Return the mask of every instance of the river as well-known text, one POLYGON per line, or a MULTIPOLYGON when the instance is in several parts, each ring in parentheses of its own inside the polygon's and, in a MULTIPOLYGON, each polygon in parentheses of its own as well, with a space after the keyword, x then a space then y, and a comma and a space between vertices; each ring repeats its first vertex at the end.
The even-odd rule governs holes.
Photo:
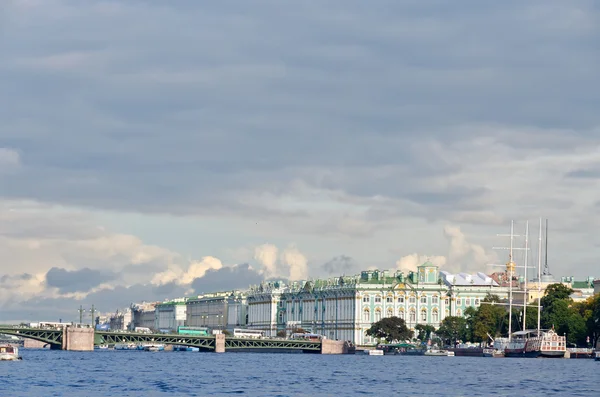
POLYGON ((400 395, 407 396, 545 396, 600 396, 600 363, 587 359, 507 359, 460 357, 429 357, 342 355, 226 353, 114 351, 75 352, 21 349, 22 362, 0 362, 0 396, 12 397, 23 396, 212 396, 359 396, 367 395, 380 396, 400 395))

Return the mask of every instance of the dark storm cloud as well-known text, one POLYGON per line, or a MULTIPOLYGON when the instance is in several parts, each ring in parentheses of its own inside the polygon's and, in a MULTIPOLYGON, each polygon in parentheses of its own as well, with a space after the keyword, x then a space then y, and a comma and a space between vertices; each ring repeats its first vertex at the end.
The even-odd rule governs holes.
MULTIPOLYGON (((599 99, 598 8, 591 2, 538 1, 487 2, 470 0, 450 5, 442 2, 380 1, 375 5, 361 1, 297 2, 292 4, 269 1, 172 2, 71 2, 57 1, 28 6, 12 1, 3 9, 0 76, 3 93, 0 104, 0 146, 18 148, 24 166, 18 173, 0 176, 5 197, 24 198, 109 209, 179 213, 221 210, 242 213, 252 210, 241 203, 244 191, 269 191, 314 169, 397 166, 396 180, 359 172, 329 181, 329 186, 363 196, 383 195, 430 203, 456 204, 460 197, 454 192, 429 192, 417 186, 419 180, 460 171, 460 166, 443 162, 436 153, 420 152, 417 148, 424 139, 446 143, 480 136, 478 129, 456 130, 448 126, 479 123, 577 129, 590 128, 598 124, 596 104, 599 99)), ((546 141, 538 139, 528 145, 544 146, 546 141)), ((512 146, 529 140, 509 139, 512 146)))
POLYGON ((211 269, 207 271, 203 277, 195 279, 191 285, 197 294, 238 289, 245 289, 252 285, 258 284, 263 280, 263 276, 255 270, 251 269, 248 264, 240 264, 232 267, 224 267, 217 270, 211 269))
POLYGON ((328 275, 344 275, 357 270, 357 262, 349 256, 344 255, 340 255, 331 259, 322 266, 328 275))
POLYGON ((70 298, 45 298, 37 297, 18 303, 14 303, 5 310, 0 311, 0 321, 13 320, 19 320, 38 321, 42 320, 53 321, 58 321, 59 318, 68 322, 78 320, 78 310, 81 304, 86 311, 84 319, 91 322, 90 313, 91 306, 94 305, 95 310, 105 313, 128 307, 133 303, 144 301, 149 302, 155 302, 176 297, 184 296, 186 288, 173 284, 159 286, 136 284, 129 287, 120 286, 110 290, 104 290, 89 294, 82 300, 70 298))
POLYGON ((85 268, 71 271, 60 268, 53 267, 46 273, 46 284, 50 287, 57 287, 61 293, 80 292, 85 292, 103 283, 113 280, 117 278, 117 274, 107 271, 102 271, 85 268))

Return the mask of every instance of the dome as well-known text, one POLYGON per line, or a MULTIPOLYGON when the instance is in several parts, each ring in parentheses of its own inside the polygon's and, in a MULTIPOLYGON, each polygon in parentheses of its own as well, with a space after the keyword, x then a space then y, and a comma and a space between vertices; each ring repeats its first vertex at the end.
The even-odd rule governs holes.
POLYGON ((516 269, 516 266, 514 262, 513 261, 509 261, 506 265, 506 271, 508 272, 512 272, 514 273, 516 269))

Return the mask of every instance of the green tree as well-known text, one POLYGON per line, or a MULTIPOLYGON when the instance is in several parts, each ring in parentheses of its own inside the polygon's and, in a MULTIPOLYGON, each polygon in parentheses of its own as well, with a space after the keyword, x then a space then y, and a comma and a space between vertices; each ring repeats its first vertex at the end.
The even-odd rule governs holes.
POLYGON ((443 319, 439 328, 435 333, 448 344, 453 344, 459 340, 464 340, 466 337, 466 327, 467 323, 465 318, 456 316, 449 316, 443 319))
POLYGON ((413 337, 413 331, 409 330, 406 325, 404 320, 398 317, 393 316, 384 318, 383 319, 372 324, 370 328, 366 331, 366 335, 382 339, 384 339, 389 342, 409 340, 413 337))
POLYGON ((475 341, 488 341, 490 337, 494 338, 503 335, 503 327, 507 320, 508 314, 506 310, 503 306, 495 305, 496 301, 495 300, 489 301, 484 300, 478 309, 472 327, 472 333, 475 341))
POLYGON ((550 308, 556 300, 571 300, 570 296, 574 291, 574 290, 560 283, 556 283, 548 285, 545 291, 545 295, 541 299, 541 306, 544 308, 550 308))
POLYGON ((417 331, 417 338, 422 341, 424 341, 428 340, 433 332, 435 332, 435 327, 431 325, 427 325, 419 324, 415 326, 415 330, 417 331))
POLYGON ((277 337, 284 338, 286 337, 286 331, 284 330, 279 330, 276 335, 277 337))

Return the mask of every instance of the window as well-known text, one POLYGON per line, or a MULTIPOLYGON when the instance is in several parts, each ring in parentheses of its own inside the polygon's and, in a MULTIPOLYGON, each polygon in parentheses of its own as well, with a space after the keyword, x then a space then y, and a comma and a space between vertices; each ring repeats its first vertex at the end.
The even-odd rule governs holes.
POLYGON ((375 298, 375 303, 381 303, 381 297, 380 295, 376 295, 375 298))
POLYGON ((456 312, 456 316, 460 317, 462 316, 462 312, 461 309, 458 309, 456 312))
POLYGON ((412 295, 411 297, 410 295, 409 302, 410 303, 414 304, 416 301, 416 299, 414 295, 412 295))
POLYGON ((370 322, 370 314, 369 310, 364 310, 363 313, 363 321, 366 322, 370 322))
POLYGON ((449 298, 445 298, 444 302, 445 306, 448 306, 449 304, 449 298))
POLYGON ((439 304, 439 300, 438 296, 433 296, 432 299, 432 303, 433 305, 437 305, 439 304))
POLYGON ((466 298, 465 303, 466 306, 471 306, 471 300, 470 298, 466 298))
POLYGON ((479 298, 475 298, 475 306, 480 306, 480 300, 479 298))
POLYGON ((363 298, 363 303, 368 303, 370 302, 370 298, 369 295, 364 295, 363 298))
POLYGON ((420 299, 421 304, 427 304, 427 296, 423 295, 420 299))
POLYGON ((392 317, 393 315, 393 309, 391 308, 390 307, 387 311, 387 317, 392 317))
POLYGON ((398 312, 398 317, 404 320, 405 319, 404 310, 402 309, 401 308, 398 312))
POLYGON ((439 322, 439 315, 437 310, 433 310, 432 315, 432 322, 435 323, 439 322))
POLYGON ((375 322, 380 321, 381 319, 381 312, 380 310, 376 310, 375 313, 375 322))
POLYGON ((389 303, 393 303, 393 297, 391 296, 387 296, 386 298, 386 302, 389 303))
POLYGON ((397 302, 403 304, 405 302, 404 297, 405 296, 400 296, 397 298, 397 302))
POLYGON ((421 313, 421 321, 423 322, 427 322, 427 312, 426 310, 422 310, 421 313))
POLYGON ((462 305, 462 301, 461 298, 457 298, 456 301, 456 305, 458 306, 462 305))
POLYGON ((416 322, 416 314, 414 310, 411 310, 409 316, 409 322, 413 323, 416 322))

